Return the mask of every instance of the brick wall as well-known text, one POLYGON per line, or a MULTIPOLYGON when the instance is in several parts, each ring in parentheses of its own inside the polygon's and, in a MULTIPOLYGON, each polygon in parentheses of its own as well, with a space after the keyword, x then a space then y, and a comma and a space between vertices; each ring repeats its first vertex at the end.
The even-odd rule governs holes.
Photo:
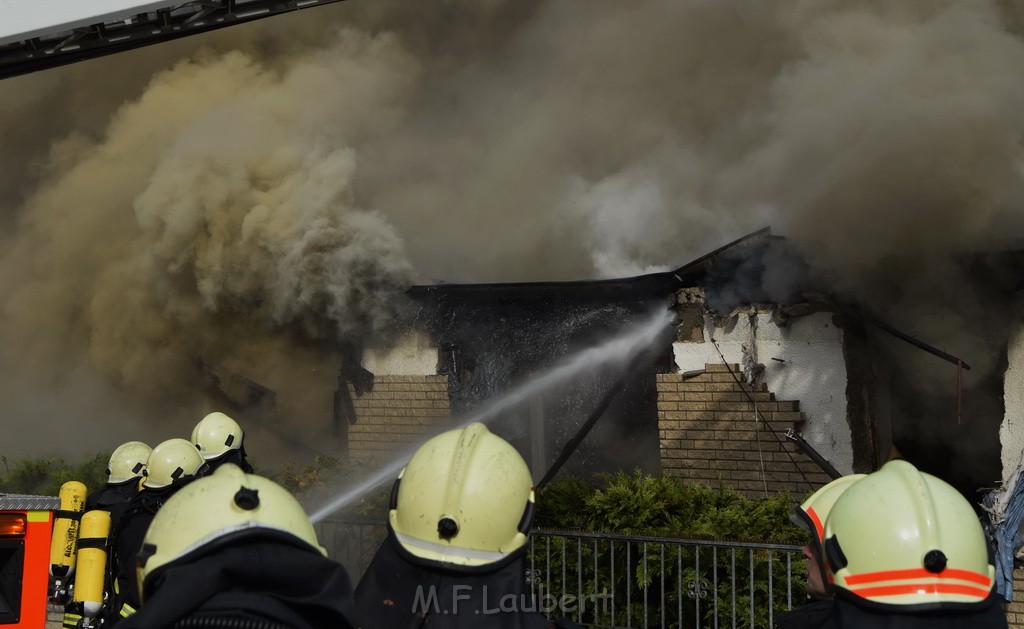
POLYGON ((365 460, 375 458, 389 458, 393 454, 406 453, 416 444, 449 427, 451 413, 448 392, 448 376, 436 375, 411 375, 407 376, 377 375, 374 381, 373 390, 358 397, 350 390, 356 414, 356 422, 348 427, 349 455, 352 460, 365 460))
POLYGON ((766 485, 769 493, 788 491, 797 498, 827 483, 831 479, 792 442, 783 436, 787 428, 798 428, 803 419, 797 401, 777 401, 764 384, 751 386, 737 384, 736 377, 742 379, 738 365, 707 364, 703 374, 684 379, 683 374, 661 374, 657 375, 658 407, 662 470, 686 479, 713 485, 720 481, 749 497, 763 497, 766 485), (776 433, 769 432, 764 422, 755 431, 754 408, 744 391, 744 387, 754 400, 761 415, 776 433))
POLYGON ((1013 601, 1006 605, 1006 609, 1007 623, 1009 628, 1024 628, 1024 570, 1018 569, 1013 571, 1013 601))

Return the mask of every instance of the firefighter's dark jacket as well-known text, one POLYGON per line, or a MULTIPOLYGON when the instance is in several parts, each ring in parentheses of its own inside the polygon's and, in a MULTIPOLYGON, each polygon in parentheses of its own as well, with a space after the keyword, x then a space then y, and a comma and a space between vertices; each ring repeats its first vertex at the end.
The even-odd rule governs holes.
POLYGON ((423 560, 412 555, 399 544, 389 526, 389 535, 380 547, 355 591, 355 625, 361 629, 409 629, 421 627, 432 629, 464 629, 485 627, 489 629, 551 629, 555 627, 570 629, 577 626, 566 620, 551 622, 540 611, 548 611, 531 594, 526 582, 525 547, 502 561, 485 567, 465 568, 423 560))
POLYGON ((166 501, 185 484, 181 483, 158 489, 146 489, 139 492, 128 504, 116 527, 112 527, 111 580, 114 590, 106 610, 115 617, 119 616, 125 603, 133 610, 138 608, 139 602, 136 594, 137 590, 135 564, 135 557, 141 547, 150 523, 155 515, 166 501))
POLYGON ((89 494, 86 503, 86 511, 95 510, 103 510, 109 512, 111 517, 111 531, 117 526, 120 518, 128 507, 129 503, 139 492, 139 478, 133 478, 120 483, 108 483, 95 492, 89 494))
POLYGON ((833 599, 810 601, 801 606, 777 615, 775 625, 776 629, 823 629, 833 613, 833 599))
POLYGON ((243 446, 238 449, 227 451, 217 458, 208 460, 207 464, 209 468, 207 475, 212 474, 215 469, 225 464, 230 463, 236 465, 244 472, 248 474, 254 474, 254 469, 247 459, 247 455, 243 444, 243 446))
POLYGON ((352 598, 351 582, 343 566, 310 549, 271 539, 247 538, 182 563, 174 563, 154 574, 142 606, 136 614, 117 624, 118 629, 161 629, 175 626, 246 627, 284 626, 299 629, 349 629, 352 598))
POLYGON ((1006 617, 1002 607, 1002 598, 993 593, 985 604, 971 609, 953 610, 920 611, 909 613, 894 613, 880 609, 871 609, 841 598, 836 599, 833 612, 824 627, 828 629, 1007 629, 1006 617))

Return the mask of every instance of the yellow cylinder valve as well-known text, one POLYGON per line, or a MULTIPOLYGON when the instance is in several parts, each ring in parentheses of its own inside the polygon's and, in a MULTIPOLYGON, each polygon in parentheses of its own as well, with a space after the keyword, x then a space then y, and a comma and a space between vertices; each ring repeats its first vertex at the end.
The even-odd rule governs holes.
POLYGON ((110 513, 102 510, 91 510, 82 517, 78 545, 77 559, 73 595, 73 602, 82 603, 83 615, 92 619, 99 613, 104 601, 104 582, 107 560, 107 537, 110 531, 111 523, 110 513))
POLYGON ((83 483, 76 481, 68 481, 62 485, 59 493, 60 501, 60 509, 54 512, 54 521, 50 552, 50 574, 59 579, 67 578, 74 572, 76 560, 76 546, 78 537, 81 514, 84 509, 87 495, 87 488, 83 483))

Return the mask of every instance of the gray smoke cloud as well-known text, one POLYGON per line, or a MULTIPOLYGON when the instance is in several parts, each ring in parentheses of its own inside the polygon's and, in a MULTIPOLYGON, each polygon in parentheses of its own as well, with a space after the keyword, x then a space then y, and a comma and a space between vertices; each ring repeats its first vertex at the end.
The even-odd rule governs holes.
MULTIPOLYGON (((265 66, 244 52, 201 53, 153 76, 139 97, 120 105, 99 137, 72 134, 53 143, 37 187, 25 197, 14 232, 0 258, 0 277, 7 289, 2 307, 10 354, 61 388, 80 363, 96 370, 117 388, 186 416, 181 432, 202 412, 202 372, 227 370, 287 395, 317 387, 302 382, 313 366, 326 366, 340 340, 386 338, 396 324, 400 295, 415 279, 400 238, 382 213, 357 206, 353 191, 357 144, 395 124, 419 66, 390 36, 343 30, 325 47, 299 53, 279 70, 265 66), (282 355, 290 357, 290 372, 274 373, 282 355), (302 353, 302 346, 320 344, 321 351, 302 353)), ((164 413, 143 408, 150 418, 164 413)))
MULTIPOLYGON (((129 415, 164 418, 181 434, 207 402, 195 389, 196 373, 221 367, 275 389, 303 417, 332 389, 332 346, 341 339, 385 343, 400 316, 399 295, 417 281, 515 281, 620 276, 676 266, 731 239, 769 223, 840 291, 873 304, 896 323, 922 323, 968 347, 975 340, 954 334, 982 305, 933 316, 952 257, 1022 233, 1024 92, 1017 73, 1024 64, 1020 11, 998 2, 912 1, 903 2, 642 0, 637 2, 371 2, 350 1, 0 83, 0 199, 4 199, 5 243, 0 255, 3 333, 19 417, 51 417, 54 403, 31 405, 29 395, 93 381, 105 383, 94 404, 66 414, 92 421, 129 415)), ((111 421, 109 433, 134 439, 127 421, 111 421)))

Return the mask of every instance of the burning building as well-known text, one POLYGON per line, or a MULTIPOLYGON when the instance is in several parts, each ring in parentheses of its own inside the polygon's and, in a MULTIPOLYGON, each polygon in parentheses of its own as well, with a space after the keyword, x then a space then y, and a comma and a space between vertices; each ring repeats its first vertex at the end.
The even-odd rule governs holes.
POLYGON ((563 463, 566 443, 575 446, 565 472, 584 476, 592 472, 634 468, 674 474, 691 481, 730 486, 752 497, 784 490, 798 497, 843 474, 873 471, 891 457, 901 457, 956 486, 980 510, 1004 489, 991 513, 993 530, 1003 537, 1001 591, 1010 596, 1014 554, 1022 541, 1016 527, 1024 518, 1024 484, 1018 483, 1024 452, 1021 431, 1021 325, 1014 315, 1024 257, 1015 249, 964 256, 959 277, 971 280, 964 302, 924 302, 899 328, 864 305, 840 299, 803 261, 801 276, 775 299, 762 290, 774 265, 794 264, 788 242, 763 229, 674 270, 615 280, 497 284, 438 284, 413 287, 408 294, 417 305, 413 326, 396 349, 364 353, 362 386, 341 380, 348 405, 348 450, 354 460, 384 459, 519 388, 537 374, 646 320, 652 310, 669 309, 675 314, 669 326, 648 338, 649 347, 619 347, 619 360, 607 365, 596 360, 572 379, 508 405, 492 422, 495 431, 512 440, 531 464, 537 480, 563 463), (920 334, 938 329, 930 316, 970 322, 975 328, 932 337, 920 334), (959 357, 940 348, 951 345, 968 349, 959 357), (965 334, 979 341, 960 345, 965 334))
MULTIPOLYGON (((631 353, 625 349, 618 363, 581 370, 578 378, 522 402, 495 420, 495 430, 512 440, 531 462, 538 477, 598 406, 609 388, 618 387, 597 427, 571 459, 570 470, 579 473, 638 467, 650 472, 664 471, 702 482, 723 482, 751 495, 784 490, 799 496, 836 475, 874 470, 891 456, 901 456, 953 483, 976 502, 1002 479, 1001 458, 1020 456, 1015 430, 1015 345, 1002 345, 1002 358, 989 365, 987 352, 954 356, 928 343, 942 344, 944 339, 919 339, 914 328, 900 329, 856 305, 830 296, 810 273, 780 301, 742 293, 746 275, 768 272, 787 242, 762 230, 674 270, 615 280, 497 284, 438 284, 413 287, 407 295, 417 304, 412 326, 396 349, 364 353, 362 385, 341 378, 350 457, 360 461, 385 456, 514 389, 555 364, 619 334, 661 307, 676 313, 671 329, 657 336, 647 357, 624 376, 631 353)), ((1005 292, 1012 273, 989 274, 997 257, 999 269, 1011 268, 1015 254, 993 254, 976 263, 977 291, 1005 292)))
MULTIPOLYGON (((693 480, 730 485, 750 494, 783 490, 799 495, 822 484, 830 475, 854 469, 852 429, 847 417, 842 333, 831 321, 832 313, 810 312, 796 317, 800 306, 750 305, 744 315, 712 313, 702 293, 716 268, 738 252, 761 249, 769 235, 763 230, 674 270, 616 280, 495 284, 445 284, 412 287, 408 295, 419 305, 414 327, 398 347, 388 352, 366 352, 361 365, 374 375, 372 387, 345 382, 341 393, 347 413, 349 453, 355 460, 389 456, 440 427, 450 425, 449 416, 470 417, 475 409, 544 374, 546 370, 651 318, 651 312, 668 309, 676 314, 673 323, 654 335, 651 347, 620 347, 615 362, 583 366, 575 377, 520 401, 494 420, 494 429, 518 445, 540 479, 569 440, 591 418, 596 427, 570 458, 568 470, 580 474, 619 469, 665 470, 693 480), (759 353, 769 365, 757 362, 759 353)), ((873 461, 856 461, 863 470, 873 461)))

